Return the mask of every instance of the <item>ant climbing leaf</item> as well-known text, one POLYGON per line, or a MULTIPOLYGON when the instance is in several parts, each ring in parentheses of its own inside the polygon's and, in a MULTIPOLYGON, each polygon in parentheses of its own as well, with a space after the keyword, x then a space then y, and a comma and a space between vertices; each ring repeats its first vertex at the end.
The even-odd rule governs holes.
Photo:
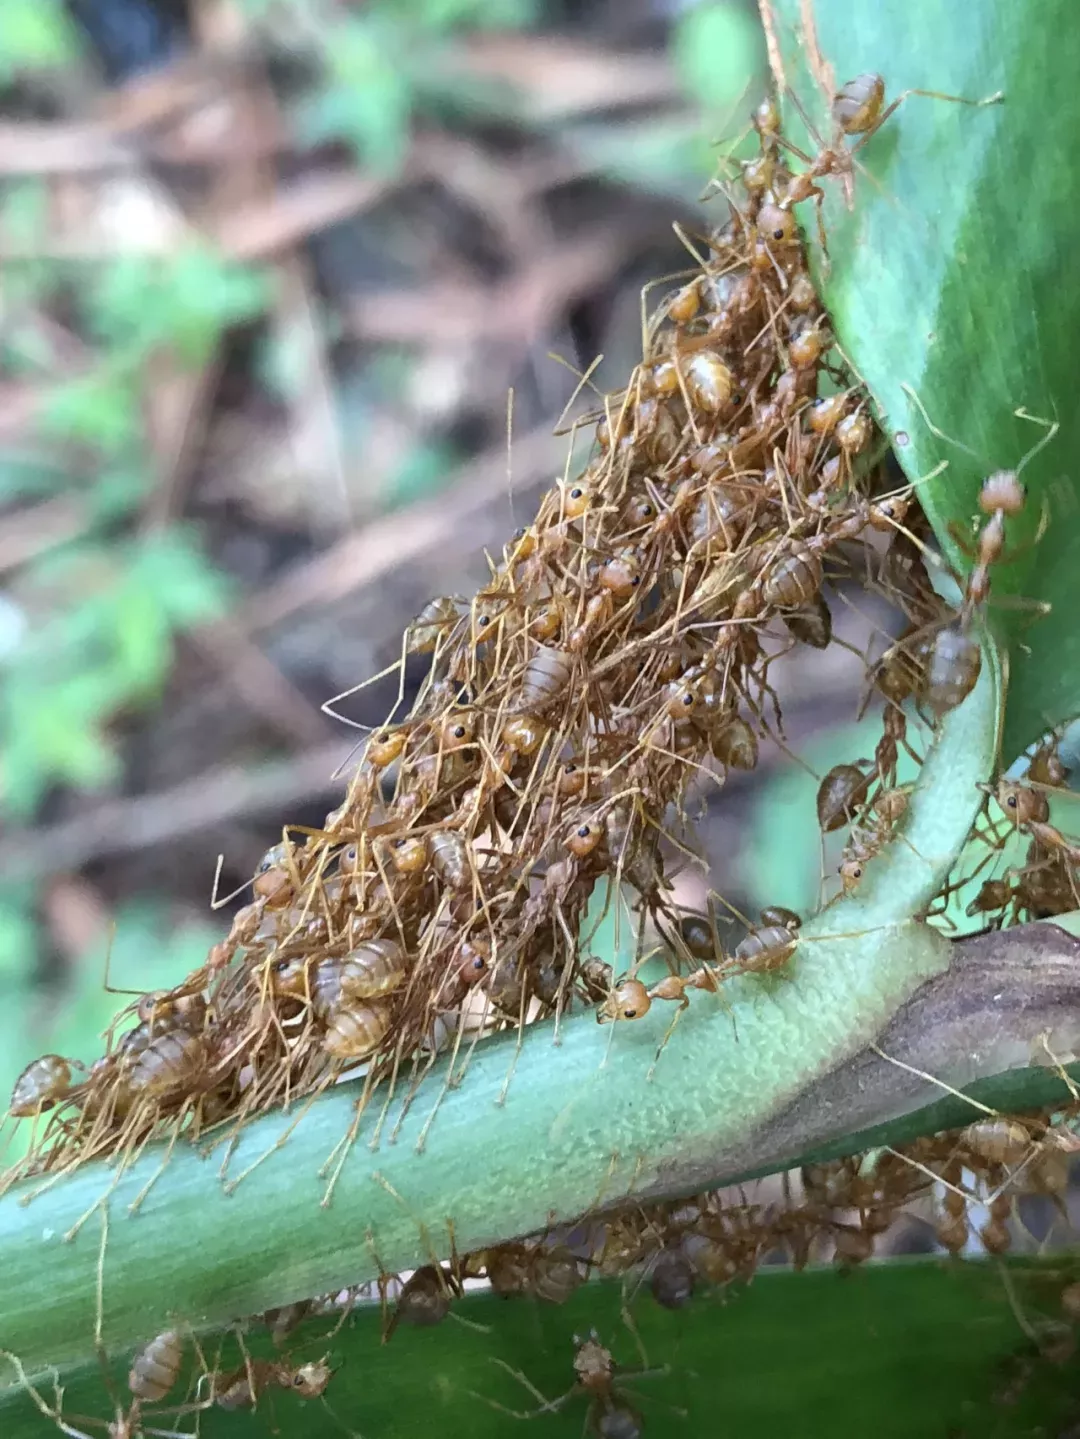
MULTIPOLYGON (((1080 103, 1073 80, 1079 55, 1068 0, 978 0, 959 8, 948 0, 878 0, 866 7, 835 0, 761 0, 775 71, 782 68, 785 130, 811 160, 832 145, 859 146, 851 174, 821 177, 828 261, 818 258, 818 274, 840 345, 877 400, 901 464, 913 483, 946 460, 949 466, 917 489, 947 566, 964 577, 975 567, 987 513, 978 500, 980 485, 994 471, 1023 469, 1025 512, 1007 520, 1002 560, 995 564, 987 616, 1010 651, 1010 683, 1001 756, 1006 763, 1048 728, 1080 712, 1080 642, 1076 635, 1073 555, 1080 514, 1080 490, 1072 461, 1080 441, 1080 423, 1072 397, 1080 294, 1064 283, 1053 257, 1070 253, 1080 160, 1064 139, 1080 122, 1080 103), (981 102, 1002 91, 1002 103, 970 105, 910 94, 877 131, 838 137, 831 99, 853 75, 880 70, 887 104, 914 87, 981 102), (856 203, 849 209, 841 182, 850 179, 856 203)), ((810 239, 817 228, 808 203, 797 210, 810 239)), ((793 170, 809 168, 793 156, 793 170)))

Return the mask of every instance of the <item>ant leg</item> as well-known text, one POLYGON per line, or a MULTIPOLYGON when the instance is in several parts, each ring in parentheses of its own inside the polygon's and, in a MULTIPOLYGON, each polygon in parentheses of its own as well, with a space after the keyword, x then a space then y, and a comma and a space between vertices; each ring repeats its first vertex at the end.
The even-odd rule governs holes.
MULTIPOLYGON (((805 108, 792 88, 788 86, 786 92, 788 97, 804 125, 810 138, 817 146, 820 152, 827 148, 821 135, 811 120, 805 108)), ((812 158, 800 150, 791 142, 781 135, 777 135, 776 139, 778 144, 804 162, 808 167, 813 164, 812 158)))
POLYGON ((932 422, 922 401, 912 386, 902 383, 901 388, 915 406, 931 434, 947 443, 951 444, 962 451, 978 463, 983 463, 981 457, 972 449, 953 437, 948 435, 932 422))
POLYGON ((55 1424, 57 1428, 71 1439, 91 1439, 84 1431, 75 1428, 64 1421, 61 1411, 63 1392, 57 1371, 52 1369, 53 1384, 55 1395, 55 1408, 50 1408, 41 1394, 30 1381, 18 1356, 10 1351, 0 1349, 0 1356, 8 1360, 16 1370, 18 1382, 29 1394, 34 1403, 41 1413, 55 1424))
POLYGON ((827 238, 824 224, 823 211, 824 192, 821 188, 815 186, 814 199, 819 243, 821 247, 826 274, 831 267, 831 263, 828 251, 827 238))
POLYGON ((1003 91, 999 90, 984 98, 975 100, 950 94, 917 88, 904 91, 883 110, 870 130, 859 139, 851 148, 852 153, 862 147, 885 123, 908 98, 915 96, 938 99, 953 103, 958 103, 976 108, 981 108, 1004 102, 1005 96, 1003 91))
POLYGON ((666 1030, 662 1040, 655 1054, 653 1062, 646 1075, 646 1082, 650 1082, 655 1071, 658 1061, 676 1026, 684 1010, 689 1007, 689 997, 684 993, 666 1030))
POLYGON ((527 1389, 532 1396, 540 1401, 540 1408, 528 1411, 515 1411, 474 1391, 469 1391, 472 1395, 499 1411, 516 1418, 527 1419, 546 1413, 558 1412, 569 1399, 575 1390, 571 1389, 557 1399, 548 1400, 536 1386, 521 1371, 514 1368, 501 1358, 492 1357, 491 1362, 497 1365, 527 1389))

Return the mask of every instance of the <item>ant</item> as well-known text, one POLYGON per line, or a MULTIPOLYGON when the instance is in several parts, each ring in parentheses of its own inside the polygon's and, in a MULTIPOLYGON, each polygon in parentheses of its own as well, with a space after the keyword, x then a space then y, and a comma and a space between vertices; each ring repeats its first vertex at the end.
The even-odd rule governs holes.
POLYGON ((625 1378, 640 1378, 668 1375, 668 1368, 619 1371, 611 1353, 600 1341, 598 1332, 594 1328, 586 1339, 574 1335, 576 1351, 573 1363, 576 1380, 564 1394, 550 1401, 521 1373, 497 1358, 492 1360, 527 1388, 541 1403, 536 1410, 516 1411, 483 1396, 475 1394, 494 1408, 515 1418, 526 1419, 557 1412, 576 1395, 588 1395, 589 1405, 585 1428, 599 1439, 640 1439, 644 1428, 642 1418, 615 1386, 616 1375, 625 1378))
POLYGON ((999 91, 983 99, 975 100, 920 88, 907 89, 889 104, 885 104, 885 81, 880 74, 864 73, 845 83, 832 99, 830 110, 833 127, 832 141, 826 145, 792 89, 787 92, 819 152, 814 156, 808 155, 774 130, 771 139, 802 161, 808 168, 791 178, 777 202, 779 210, 789 210, 806 199, 813 198, 816 204, 819 241, 826 258, 828 252, 822 212, 824 191, 817 182, 828 175, 840 178, 848 208, 853 209, 855 156, 905 101, 915 95, 978 107, 1003 102, 1003 92, 999 91), (858 136, 854 144, 844 143, 848 138, 858 136))
POLYGON ((142 1439, 146 1436, 154 1436, 158 1439, 194 1439, 193 1435, 185 1431, 145 1426, 142 1419, 140 1397, 136 1394, 126 1411, 117 1400, 113 1419, 105 1420, 97 1417, 77 1415, 63 1416, 63 1389, 55 1367, 52 1371, 54 1401, 51 1406, 31 1382, 20 1359, 10 1351, 0 1350, 0 1355, 14 1367, 19 1384, 27 1391, 39 1411, 55 1425, 58 1431, 72 1439, 92 1439, 86 1429, 76 1426, 73 1420, 103 1430, 108 1439, 142 1439))
MULTIPOLYGON (((1003 469, 988 474, 979 487, 977 503, 983 517, 973 543, 954 521, 948 524, 949 534, 962 553, 974 562, 966 581, 960 622, 966 625, 977 607, 985 603, 990 595, 992 566, 1011 563, 1032 544, 1037 544, 1048 524, 1049 514, 1045 501, 1036 534, 1028 544, 1005 552, 1005 521, 1020 515, 1025 507, 1028 495, 1020 477, 1028 465, 1057 435, 1060 423, 1033 414, 1021 406, 1013 412, 1016 418, 1029 421, 1042 427, 1046 432, 1023 457, 1015 469, 1003 469)), ((914 405, 931 435, 962 450, 976 461, 979 457, 970 448, 947 434, 931 421, 924 405, 915 391, 905 383, 901 388, 914 405)))

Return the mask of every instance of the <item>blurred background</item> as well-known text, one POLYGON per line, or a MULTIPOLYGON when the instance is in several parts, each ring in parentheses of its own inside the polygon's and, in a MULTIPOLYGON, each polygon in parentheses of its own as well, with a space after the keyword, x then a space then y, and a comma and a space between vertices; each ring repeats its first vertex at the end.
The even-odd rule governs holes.
MULTIPOLYGON (((340 774, 359 736, 320 707, 395 662, 404 626, 433 594, 469 593, 485 576, 484 546, 496 553, 566 463, 566 439, 552 434, 585 369, 602 353, 596 384, 615 389, 640 355, 643 286, 687 266, 674 221, 692 233, 717 220, 697 199, 764 89, 764 51, 753 0, 67 0, 2 0, 0 13, 0 721, 0 1093, 30 1058, 47 1049, 88 1060, 124 996, 114 990, 171 985, 198 962, 229 920, 209 907, 219 854, 221 896, 241 886, 285 822, 317 826, 342 793, 340 774)), ((811 773, 872 750, 875 729, 852 728, 863 677, 858 657, 838 646, 776 667, 788 742, 804 764, 769 749, 755 774, 734 779, 703 820, 716 886, 749 913, 767 902, 812 908, 820 876, 811 773)), ((393 672, 337 703, 335 710, 358 724, 379 724, 398 696, 393 672)), ((836 632, 863 647, 870 620, 838 604, 836 632)))

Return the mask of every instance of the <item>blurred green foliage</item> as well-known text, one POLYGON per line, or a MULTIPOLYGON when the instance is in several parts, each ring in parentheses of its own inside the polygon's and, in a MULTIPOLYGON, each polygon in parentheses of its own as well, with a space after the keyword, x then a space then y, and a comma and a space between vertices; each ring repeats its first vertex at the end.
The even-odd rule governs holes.
MULTIPOLYGON (((0 811, 15 821, 30 822, 53 785, 95 788, 116 778, 118 762, 109 728, 117 717, 158 700, 172 666, 176 635, 224 611, 229 586, 203 553, 197 534, 186 525, 140 526, 137 521, 158 480, 144 417, 149 364, 161 356, 183 369, 205 363, 228 327, 257 317, 268 296, 265 277, 227 263, 205 247, 192 246, 167 257, 120 256, 97 265, 11 260, 4 266, 6 323, 0 362, 5 377, 35 386, 40 397, 33 437, 0 455, 0 503, 11 507, 63 499, 78 507, 76 531, 24 564, 8 585, 0 650, 0 811), (39 319, 59 306, 85 347, 77 373, 59 379, 39 319)), ((0 1017, 0 1093, 6 1093, 21 1067, 45 1047, 87 1061, 101 1051, 101 1036, 121 1000, 103 988, 104 955, 87 952, 56 981, 42 987, 36 893, 27 889, 0 891, 0 969, 10 1001, 0 1017)), ((174 927, 158 904, 124 907, 116 916, 113 981, 126 988, 175 983, 204 955, 217 926, 174 927)), ((43 217, 35 186, 20 185, 4 197, 0 222, 31 234, 43 217)), ((22 1125, 11 1142, 19 1149, 30 1138, 22 1125)))
POLYGON ((752 153, 752 146, 746 135, 745 114, 751 111, 764 89, 765 52, 755 7, 740 0, 704 0, 684 7, 673 22, 669 53, 679 86, 692 108, 688 111, 633 120, 621 116, 611 122, 589 121, 573 126, 570 137, 577 151, 604 174, 623 183, 678 198, 684 202, 696 199, 705 183, 716 174, 719 151, 733 156, 752 153))
POLYGON ((77 41, 61 0, 4 0, 0 7, 0 83, 10 82, 18 73, 55 69, 73 60, 77 54, 77 41))
POLYGON ((513 94, 506 86, 484 84, 455 65, 452 41, 457 33, 526 27, 541 13, 535 0, 376 0, 345 14, 317 0, 243 0, 243 10, 253 23, 267 28, 280 42, 304 45, 316 54, 318 77, 299 103, 295 116, 302 138, 311 143, 335 138, 350 143, 362 164, 382 174, 397 174, 407 154, 414 116, 477 113, 514 114, 513 94))
MULTIPOLYGON (((119 254, 98 263, 48 258, 49 194, 43 182, 18 179, 0 190, 0 228, 12 253, 39 258, 4 258, 0 307, 0 379, 33 399, 32 421, 0 450, 0 507, 28 515, 33 536, 33 506, 63 504, 70 519, 52 541, 46 523, 28 559, 5 576, 0 601, 0 817, 30 824, 53 786, 95 788, 115 780, 119 763, 110 729, 117 718, 158 701, 173 664, 176 635, 225 611, 229 585, 204 554, 198 534, 187 525, 141 523, 160 477, 147 426, 147 399, 160 361, 184 371, 206 363, 230 327, 257 319, 269 301, 269 277, 229 262, 206 244, 188 244, 170 255, 119 254), (58 320, 69 339, 58 352, 58 320)), ((82 954, 59 975, 45 956, 34 889, 0 889, 0 975, 8 1001, 0 1015, 0 1094, 29 1059, 47 1047, 87 1061, 101 1051, 101 1034, 123 1000, 105 990, 103 948, 82 954)), ((124 906, 115 917, 112 982, 126 988, 175 983, 202 957, 218 926, 175 926, 160 903, 124 906)), ((0 7, 0 83, 79 62, 79 46, 62 4, 47 0, 6 0, 0 7)), ((5 1151, 26 1143, 23 1125, 5 1151)))
POLYGON ((679 17, 673 30, 672 57, 676 72, 685 91, 701 108, 704 116, 713 119, 722 118, 729 124, 734 117, 729 111, 746 109, 745 101, 764 63, 763 39, 755 11, 749 6, 725 0, 725 3, 701 3, 687 7, 679 17))
MULTIPOLYGON (((130 527, 158 481, 143 408, 156 357, 182 369, 204 364, 229 327, 255 318, 266 305, 267 277, 229 263, 205 246, 192 244, 168 256, 118 256, 96 265, 34 261, 4 266, 17 296, 3 351, 3 367, 12 378, 42 378, 35 438, 22 452, 0 455, 0 502, 64 495, 80 503, 81 531, 25 566, 11 592, 24 620, 21 632, 0 654, 0 805, 17 819, 29 820, 54 782, 90 787, 107 782, 115 774, 115 757, 106 728, 119 713, 157 698, 171 668, 175 635, 223 612, 228 586, 202 554, 196 535, 180 524, 140 531, 130 527), (41 352, 39 316, 59 304, 75 310, 70 322, 86 345, 78 372, 57 380, 41 352)), ((25 221, 26 198, 21 189, 14 197, 25 221)))

